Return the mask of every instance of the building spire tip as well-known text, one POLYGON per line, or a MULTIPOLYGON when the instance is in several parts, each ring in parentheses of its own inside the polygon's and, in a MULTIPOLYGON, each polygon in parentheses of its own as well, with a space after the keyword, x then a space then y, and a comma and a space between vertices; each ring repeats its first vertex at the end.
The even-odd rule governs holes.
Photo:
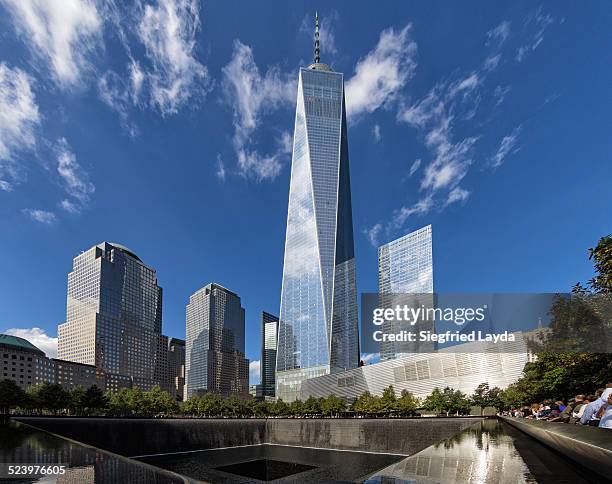
POLYGON ((315 34, 314 63, 316 64, 320 63, 320 47, 319 32, 319 28, 318 11, 316 11, 315 14, 315 34))

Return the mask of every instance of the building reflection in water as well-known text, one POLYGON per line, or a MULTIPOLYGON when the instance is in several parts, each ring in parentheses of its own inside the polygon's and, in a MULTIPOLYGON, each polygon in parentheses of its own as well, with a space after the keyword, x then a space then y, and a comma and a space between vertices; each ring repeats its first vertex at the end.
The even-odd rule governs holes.
MULTIPOLYGON (((39 465, 66 465, 66 471, 63 475, 30 477, 19 479, 12 479, 5 481, 12 483, 37 483, 56 482, 60 484, 73 484, 115 482, 146 482, 150 484, 163 483, 186 482, 182 478, 169 472, 94 448, 84 446, 77 443, 36 429, 18 422, 11 421, 7 424, 0 424, 0 463, 39 465)), ((0 476, 0 483, 4 481, 0 476)))

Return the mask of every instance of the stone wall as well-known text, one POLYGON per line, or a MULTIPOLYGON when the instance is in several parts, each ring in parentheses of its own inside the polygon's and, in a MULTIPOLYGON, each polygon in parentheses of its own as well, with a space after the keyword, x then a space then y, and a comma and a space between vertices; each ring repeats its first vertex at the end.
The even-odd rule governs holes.
POLYGON ((128 457, 265 443, 331 449, 353 450, 410 455, 453 435, 481 420, 480 418, 371 419, 135 419, 23 417, 18 420, 35 427, 128 457))

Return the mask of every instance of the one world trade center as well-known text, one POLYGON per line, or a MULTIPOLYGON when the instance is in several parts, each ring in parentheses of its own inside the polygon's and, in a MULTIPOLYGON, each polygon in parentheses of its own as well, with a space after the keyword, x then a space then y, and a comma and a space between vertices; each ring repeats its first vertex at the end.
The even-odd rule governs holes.
POLYGON ((315 24, 315 50, 314 63, 299 72, 287 224, 285 246, 278 338, 276 384, 276 396, 286 401, 298 399, 302 380, 357 367, 359 362, 358 318, 346 116, 343 74, 320 62, 318 17, 315 24))

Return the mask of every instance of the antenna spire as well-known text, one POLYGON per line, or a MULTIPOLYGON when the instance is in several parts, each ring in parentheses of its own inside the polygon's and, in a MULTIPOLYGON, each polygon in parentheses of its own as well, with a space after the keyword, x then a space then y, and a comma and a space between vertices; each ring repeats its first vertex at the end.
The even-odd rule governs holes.
POLYGON ((315 30, 314 57, 314 62, 315 64, 320 63, 320 50, 319 29, 318 12, 316 12, 315 15, 315 30))

